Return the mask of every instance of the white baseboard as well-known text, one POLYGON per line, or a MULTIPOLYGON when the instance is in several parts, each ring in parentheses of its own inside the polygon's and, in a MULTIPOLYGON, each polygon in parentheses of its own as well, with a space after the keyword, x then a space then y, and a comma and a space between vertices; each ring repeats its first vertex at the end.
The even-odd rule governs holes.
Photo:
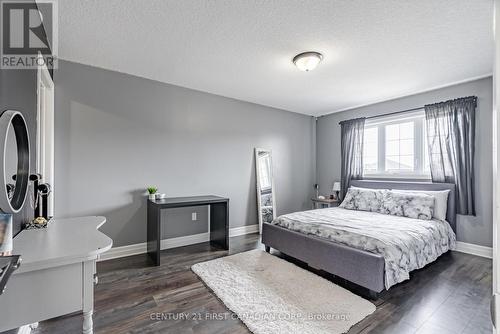
POLYGON ((190 245, 204 242, 208 242, 210 239, 209 233, 204 233, 179 237, 174 238, 164 239, 160 241, 160 249, 163 250, 190 245))
POLYGON ((259 232, 259 225, 257 224, 253 224, 255 225, 249 225, 240 227, 232 228, 230 229, 229 234, 230 237, 240 236, 243 235, 255 233, 259 232))
POLYGON ((117 247, 113 247, 109 250, 100 256, 99 261, 103 261, 111 259, 119 258, 129 256, 141 254, 146 253, 147 247, 146 243, 139 243, 135 244, 117 247))
MULTIPOLYGON (((204 233, 180 237, 166 239, 160 240, 160 250, 168 249, 201 243, 210 241, 209 232, 204 233)), ((101 255, 99 261, 103 261, 113 259, 145 253, 147 252, 147 244, 145 243, 141 243, 111 248, 110 250, 101 255)), ((229 234, 230 237, 239 236, 259 232, 258 224, 251 225, 233 228, 230 229, 229 234)))
POLYGON ((491 247, 487 247, 458 241, 456 243, 456 247, 455 251, 469 254, 483 257, 491 259, 493 255, 493 251, 491 247))

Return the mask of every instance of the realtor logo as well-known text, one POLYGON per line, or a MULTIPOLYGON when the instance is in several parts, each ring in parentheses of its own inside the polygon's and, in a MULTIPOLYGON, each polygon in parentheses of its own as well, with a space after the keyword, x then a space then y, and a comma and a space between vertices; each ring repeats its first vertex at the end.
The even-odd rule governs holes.
POLYGON ((50 70, 56 68, 57 41, 57 2, 48 0, 34 2, 7 0, 0 0, 1 6, 1 57, 0 68, 5 69, 33 69, 45 64, 50 70))

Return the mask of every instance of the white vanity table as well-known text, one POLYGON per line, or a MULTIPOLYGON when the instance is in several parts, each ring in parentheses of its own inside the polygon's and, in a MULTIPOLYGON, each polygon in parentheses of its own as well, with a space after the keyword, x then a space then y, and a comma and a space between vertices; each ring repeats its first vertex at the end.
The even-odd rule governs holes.
POLYGON ((14 239, 13 254, 20 254, 22 259, 21 266, 14 272, 7 285, 5 293, 0 296, 0 332, 59 316, 75 312, 82 311, 84 316, 83 327, 83 334, 89 334, 93 332, 93 325, 92 321, 94 285, 97 281, 96 272, 96 262, 100 254, 110 249, 112 245, 112 240, 97 229, 107 221, 104 217, 91 216, 78 218, 64 219, 53 219, 46 229, 36 230, 23 230, 14 239))

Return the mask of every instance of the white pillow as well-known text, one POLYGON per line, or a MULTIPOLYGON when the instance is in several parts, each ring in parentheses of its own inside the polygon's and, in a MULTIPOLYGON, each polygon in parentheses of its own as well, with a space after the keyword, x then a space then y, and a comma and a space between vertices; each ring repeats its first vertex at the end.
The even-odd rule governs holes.
POLYGON ((363 211, 378 212, 380 211, 385 191, 376 189, 360 188, 354 187, 350 187, 347 192, 344 199, 339 207, 344 209, 353 210, 363 211))
POLYGON ((403 190, 393 189, 392 192, 407 193, 417 193, 424 194, 435 197, 435 202, 433 218, 444 221, 446 220, 447 208, 447 202, 450 190, 435 191, 419 190, 403 190))
POLYGON ((434 216, 435 198, 436 197, 421 193, 409 193, 390 191, 385 191, 383 202, 379 212, 385 214, 408 217, 409 218, 427 220, 431 220, 434 216))

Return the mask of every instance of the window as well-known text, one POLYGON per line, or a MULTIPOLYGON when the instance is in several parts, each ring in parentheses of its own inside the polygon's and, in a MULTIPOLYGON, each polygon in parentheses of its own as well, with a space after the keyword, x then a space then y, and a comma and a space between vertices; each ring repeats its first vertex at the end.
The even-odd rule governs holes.
POLYGON ((363 165, 364 173, 378 173, 378 137, 379 131, 378 127, 366 127, 364 133, 363 159, 363 165))
POLYGON ((425 125, 425 115, 423 109, 416 112, 387 116, 379 117, 367 120, 365 124, 363 154, 363 172, 365 177, 411 178, 430 178, 430 172, 427 154, 427 147, 425 125))

